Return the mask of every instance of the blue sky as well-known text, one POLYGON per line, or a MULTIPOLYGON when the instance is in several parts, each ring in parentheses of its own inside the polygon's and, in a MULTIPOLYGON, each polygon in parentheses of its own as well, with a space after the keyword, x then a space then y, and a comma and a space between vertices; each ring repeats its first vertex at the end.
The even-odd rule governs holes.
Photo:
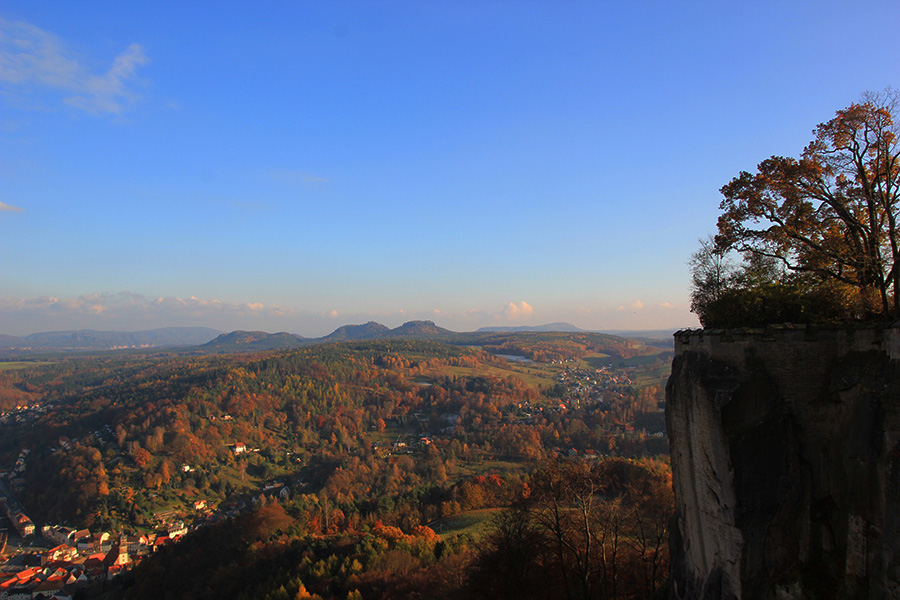
POLYGON ((83 328, 132 330, 185 325, 322 335, 343 324, 375 320, 390 326, 421 318, 460 332, 484 326, 568 322, 590 329, 644 329, 698 325, 689 311, 688 256, 715 226, 721 185, 772 154, 797 155, 810 140, 812 129, 867 91, 900 86, 900 2, 259 2, 41 2, 8 0, 0 6, 0 334, 83 328))

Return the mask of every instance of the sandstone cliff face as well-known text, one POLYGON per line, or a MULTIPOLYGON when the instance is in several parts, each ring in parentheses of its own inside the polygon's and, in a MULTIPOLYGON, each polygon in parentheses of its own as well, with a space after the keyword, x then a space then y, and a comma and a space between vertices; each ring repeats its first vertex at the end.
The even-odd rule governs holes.
POLYGON ((667 388, 667 412, 677 512, 671 538, 673 599, 900 599, 900 324, 893 327, 775 328, 764 331, 688 331, 676 333, 676 354, 667 388))

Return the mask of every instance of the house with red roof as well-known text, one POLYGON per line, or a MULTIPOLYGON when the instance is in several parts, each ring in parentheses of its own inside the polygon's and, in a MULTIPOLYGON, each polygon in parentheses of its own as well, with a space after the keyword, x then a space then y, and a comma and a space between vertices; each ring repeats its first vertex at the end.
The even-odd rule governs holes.
POLYGON ((44 552, 41 556, 41 565, 44 566, 56 562, 72 562, 79 556, 78 551, 74 548, 65 544, 62 544, 44 552))
POLYGON ((64 578, 52 577, 31 587, 32 598, 36 597, 39 594, 43 594, 46 599, 56 594, 61 591, 65 584, 64 578))

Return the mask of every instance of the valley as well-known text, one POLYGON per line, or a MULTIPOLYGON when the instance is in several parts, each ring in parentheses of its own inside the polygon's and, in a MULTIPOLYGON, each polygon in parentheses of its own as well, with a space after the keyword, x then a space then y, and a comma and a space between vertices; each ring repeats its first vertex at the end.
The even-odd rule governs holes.
MULTIPOLYGON (((124 353, 58 357, 54 362, 0 371, 0 459, 14 497, 34 524, 90 531, 95 538, 82 544, 85 554, 115 554, 116 540, 133 539, 127 562, 119 557, 123 573, 146 557, 154 564, 158 549, 186 534, 188 538, 235 520, 258 519, 261 510, 281 524, 272 527, 288 540, 331 540, 340 535, 377 536, 378 526, 428 538, 468 565, 457 567, 469 573, 479 539, 492 533, 499 513, 526 500, 534 487, 533 474, 564 459, 592 472, 615 468, 640 473, 633 477, 668 480, 667 447, 662 416, 662 373, 671 358, 671 350, 639 341, 587 333, 490 332, 453 344, 422 339, 381 339, 322 344, 289 350, 234 354, 124 353), (528 357, 527 361, 505 359, 497 353, 528 357)), ((347 585, 346 577, 328 580, 337 587, 347 585)))

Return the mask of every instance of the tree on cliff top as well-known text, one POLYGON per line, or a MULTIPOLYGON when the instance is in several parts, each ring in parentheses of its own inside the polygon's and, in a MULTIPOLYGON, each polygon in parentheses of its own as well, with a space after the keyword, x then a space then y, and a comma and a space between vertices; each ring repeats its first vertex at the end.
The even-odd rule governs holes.
POLYGON ((815 138, 798 158, 772 156, 758 165, 757 173, 742 172, 720 190, 723 196, 714 249, 705 248, 694 255, 694 308, 705 327, 761 324, 743 321, 741 312, 762 307, 749 321, 795 321, 896 318, 900 313, 900 230, 900 145, 894 117, 900 103, 899 93, 890 90, 880 93, 866 93, 860 102, 838 111, 834 118, 814 129, 815 138), (696 275, 709 267, 709 260, 719 260, 730 251, 743 254, 744 263, 709 302, 696 303, 696 299, 710 298, 709 290, 696 275))

